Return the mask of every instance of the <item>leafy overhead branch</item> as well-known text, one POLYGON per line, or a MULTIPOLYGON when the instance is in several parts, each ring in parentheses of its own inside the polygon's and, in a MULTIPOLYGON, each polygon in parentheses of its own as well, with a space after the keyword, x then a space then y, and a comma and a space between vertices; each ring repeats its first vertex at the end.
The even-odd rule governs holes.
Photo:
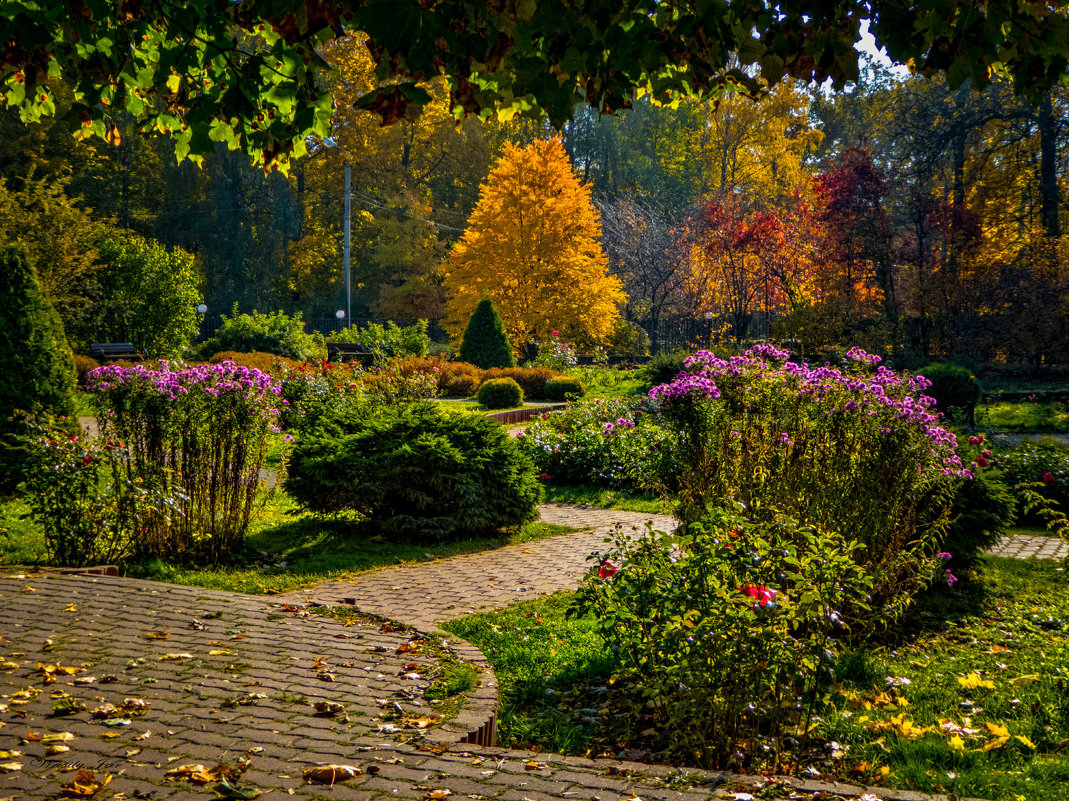
POLYGON ((333 112, 331 91, 319 77, 328 64, 316 53, 320 45, 354 31, 364 31, 380 85, 358 102, 388 123, 412 116, 433 99, 421 83, 438 75, 448 79, 450 100, 457 113, 547 116, 558 125, 568 118, 575 103, 584 101, 605 114, 627 108, 644 93, 667 104, 681 97, 718 98, 727 87, 757 98, 785 75, 843 85, 857 78, 861 20, 869 19, 878 44, 919 73, 945 73, 952 88, 968 82, 980 89, 997 76, 1010 76, 1021 92, 1036 97, 1069 75, 1069 6, 1062 0, 953 0, 939 5, 893 0, 786 0, 776 3, 717 0, 538 0, 436 0, 189 0, 17 0, 0 6, 0 74, 5 75, 3 97, 27 122, 61 114, 80 135, 115 139, 107 114, 117 104, 132 115, 142 133, 172 135, 178 158, 202 156, 220 142, 253 155, 265 165, 284 168, 291 157, 303 154, 308 135, 328 135, 333 112), (78 101, 69 108, 58 109, 50 80, 70 83, 78 101))

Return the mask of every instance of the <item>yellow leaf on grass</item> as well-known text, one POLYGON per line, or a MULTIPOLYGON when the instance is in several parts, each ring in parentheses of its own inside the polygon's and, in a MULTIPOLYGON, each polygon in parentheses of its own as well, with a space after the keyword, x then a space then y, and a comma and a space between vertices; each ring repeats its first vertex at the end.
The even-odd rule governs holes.
POLYGON ((1011 684, 1018 686, 1028 685, 1039 681, 1040 677, 1038 674, 1027 674, 1015 678, 1011 680, 1011 684))
POLYGON ((990 722, 985 722, 985 725, 992 735, 1002 738, 1009 738, 1010 734, 1008 727, 990 722))
POLYGON ((1035 751, 1036 747, 1035 744, 1027 737, 1022 735, 1015 735, 1015 739, 1016 739, 1029 748, 1035 751))
POLYGON ((948 743, 951 749, 959 753, 963 753, 965 749, 965 744, 963 739, 958 735, 956 734, 949 739, 948 743))
POLYGON ((994 681, 982 679, 978 673, 972 673, 957 678, 958 683, 965 689, 977 689, 982 688, 991 689, 995 689, 994 681))

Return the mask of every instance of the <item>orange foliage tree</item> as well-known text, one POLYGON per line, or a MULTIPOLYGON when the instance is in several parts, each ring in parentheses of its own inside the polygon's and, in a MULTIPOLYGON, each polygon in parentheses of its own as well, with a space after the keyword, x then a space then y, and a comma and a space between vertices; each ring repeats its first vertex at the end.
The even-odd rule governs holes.
POLYGON ((586 346, 607 340, 619 315, 619 307, 626 299, 619 279, 607 273, 607 259, 601 247, 599 215, 592 204, 589 186, 582 184, 573 171, 560 139, 537 141, 525 148, 509 145, 481 189, 480 196, 461 241, 455 246, 447 260, 445 286, 448 294, 446 328, 458 339, 480 299, 490 296, 500 313, 513 344, 547 339, 554 330, 563 338, 586 346))

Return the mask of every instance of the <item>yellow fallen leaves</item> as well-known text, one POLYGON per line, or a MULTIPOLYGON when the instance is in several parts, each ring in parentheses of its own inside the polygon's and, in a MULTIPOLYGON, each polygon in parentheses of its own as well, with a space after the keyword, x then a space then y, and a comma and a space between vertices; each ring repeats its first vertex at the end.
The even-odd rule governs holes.
POLYGON ((971 673, 963 676, 956 677, 960 686, 966 689, 972 690, 984 688, 985 689, 995 689, 995 685, 993 681, 984 679, 977 673, 971 673))
POLYGON ((225 779, 233 779, 240 775, 241 771, 221 762, 210 769, 202 764, 185 764, 169 770, 165 773, 166 777, 175 780, 184 780, 197 785, 202 785, 221 781, 225 779))
POLYGON ((189 653, 168 653, 160 656, 158 661, 178 661, 191 659, 194 657, 189 653))
POLYGON ((76 775, 74 781, 61 786, 60 793, 63 797, 74 798, 91 798, 110 782, 111 774, 104 774, 103 778, 98 778, 94 770, 79 770, 76 775))
POLYGON ((358 767, 350 765, 328 764, 309 767, 303 771, 304 781, 332 785, 338 782, 343 782, 363 774, 362 770, 358 767))
MULTIPOLYGON (((982 737, 984 730, 960 725, 949 719, 941 719, 938 726, 918 726, 903 713, 886 720, 878 720, 869 722, 867 718, 861 718, 859 722, 868 723, 867 729, 871 732, 892 731, 902 739, 915 740, 929 733, 940 734, 947 737, 947 742, 951 750, 960 754, 966 751, 966 739, 982 737)), ((979 749, 969 749, 977 752, 994 750, 1006 746, 1009 741, 1014 739, 1030 749, 1035 750, 1037 746, 1025 735, 1012 735, 1006 725, 986 721, 985 726, 990 737, 979 749)))

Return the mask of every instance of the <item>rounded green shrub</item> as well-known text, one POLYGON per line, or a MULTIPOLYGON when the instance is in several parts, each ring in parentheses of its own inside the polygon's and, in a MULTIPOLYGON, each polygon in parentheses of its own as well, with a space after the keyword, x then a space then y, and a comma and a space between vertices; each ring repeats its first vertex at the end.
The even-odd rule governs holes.
POLYGON ((937 410, 949 416, 954 408, 960 409, 966 420, 972 424, 974 417, 974 410, 981 397, 982 390, 979 382, 969 368, 948 362, 931 364, 916 371, 932 383, 926 394, 936 399, 937 410))
POLYGON ((476 396, 478 403, 488 409, 507 409, 522 405, 524 401, 524 394, 522 389, 513 378, 492 378, 485 381, 480 385, 476 396))
POLYGON ((472 315, 466 328, 458 354, 459 360, 473 364, 483 369, 516 367, 516 363, 512 348, 500 316, 490 299, 485 297, 478 305, 472 315))
POLYGON ((583 397, 586 393, 586 389, 581 380, 573 376, 560 376, 547 381, 545 391, 545 398, 550 401, 561 402, 568 400, 573 397, 583 397))
POLYGON ((64 417, 74 417, 75 366, 73 358, 60 317, 40 285, 36 271, 23 250, 14 246, 0 250, 0 364, 4 365, 0 373, 0 492, 11 492, 23 476, 28 455, 17 438, 25 432, 25 423, 14 416, 17 410, 29 413, 45 412, 64 417))
POLYGON ((523 391, 525 398, 544 398, 546 383, 554 377, 560 375, 557 371, 542 367, 516 367, 512 368, 496 368, 485 371, 482 377, 483 381, 491 379, 508 378, 515 380, 523 391))
POLYGON ((294 449, 285 490, 312 512, 331 514, 351 509, 367 516, 385 534, 395 537, 445 539, 487 534, 535 520, 544 494, 532 462, 497 423, 482 415, 449 413, 428 402, 404 405, 365 405, 324 418, 314 431, 303 437, 294 449))
POLYGON ((236 304, 231 316, 222 315, 223 322, 213 337, 205 341, 199 350, 202 357, 207 358, 216 353, 224 351, 234 351, 243 353, 262 352, 300 361, 324 361, 327 355, 325 338, 318 332, 306 333, 300 312, 291 317, 281 311, 265 314, 255 311, 251 314, 238 313, 236 304))
POLYGON ((686 353, 662 351, 654 355, 639 372, 639 376, 650 388, 673 381, 685 368, 686 353))

